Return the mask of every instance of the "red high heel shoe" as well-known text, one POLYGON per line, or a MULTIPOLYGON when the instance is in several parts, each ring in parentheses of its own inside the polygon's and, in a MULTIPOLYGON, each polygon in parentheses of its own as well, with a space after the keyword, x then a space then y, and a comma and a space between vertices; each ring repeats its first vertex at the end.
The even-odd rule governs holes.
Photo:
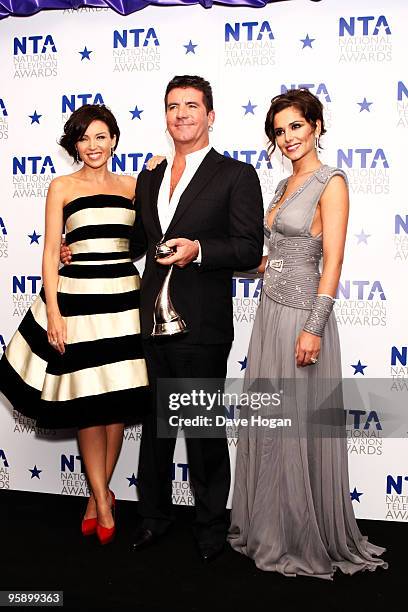
POLYGON ((95 517, 96 518, 84 519, 82 520, 81 527, 81 531, 83 536, 88 536, 92 535, 96 532, 97 528, 97 518, 95 517))
MULTIPOLYGON (((83 519, 81 525, 81 531, 83 536, 89 536, 95 534, 97 530, 97 517, 87 519, 83 519)), ((112 512, 114 512, 116 501, 115 494, 109 488, 109 492, 111 497, 111 502, 112 512)))
MULTIPOLYGON (((109 528, 104 527, 97 522, 96 529, 96 533, 99 540, 102 545, 110 543, 113 539, 115 535, 115 524, 113 527, 109 528)), ((113 520, 115 517, 115 511, 116 499, 114 493, 109 489, 111 497, 111 509, 113 520)))
POLYGON ((114 526, 110 528, 106 528, 101 525, 98 522, 96 528, 96 533, 100 543, 103 545, 110 543, 113 539, 115 535, 115 524, 114 526))

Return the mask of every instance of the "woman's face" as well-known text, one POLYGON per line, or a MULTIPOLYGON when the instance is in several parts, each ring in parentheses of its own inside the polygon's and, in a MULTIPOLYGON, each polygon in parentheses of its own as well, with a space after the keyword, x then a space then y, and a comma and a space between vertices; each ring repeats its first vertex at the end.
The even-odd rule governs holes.
POLYGON ((85 165, 94 168, 98 168, 106 164, 111 155, 111 150, 115 145, 116 137, 110 137, 109 128, 105 122, 98 120, 94 120, 89 125, 82 138, 76 144, 76 146, 79 156, 85 165))
POLYGON ((308 155, 315 154, 315 139, 320 133, 320 121, 318 120, 315 128, 304 118, 302 114, 297 108, 292 106, 285 109, 276 114, 274 118, 274 130, 276 143, 283 155, 293 162, 297 161, 308 155))

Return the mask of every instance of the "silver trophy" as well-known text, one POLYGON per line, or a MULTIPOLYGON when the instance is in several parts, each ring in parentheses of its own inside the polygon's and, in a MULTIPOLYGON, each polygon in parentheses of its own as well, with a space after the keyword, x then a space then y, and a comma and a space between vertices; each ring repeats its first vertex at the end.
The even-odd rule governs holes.
MULTIPOLYGON (((170 297, 170 281, 173 269, 173 265, 171 265, 167 273, 161 289, 156 298, 154 310, 154 324, 151 336, 169 336, 187 332, 186 324, 179 314, 175 310, 170 297)), ((163 241, 156 246, 155 260, 170 256, 176 252, 176 248, 167 246, 163 241)))

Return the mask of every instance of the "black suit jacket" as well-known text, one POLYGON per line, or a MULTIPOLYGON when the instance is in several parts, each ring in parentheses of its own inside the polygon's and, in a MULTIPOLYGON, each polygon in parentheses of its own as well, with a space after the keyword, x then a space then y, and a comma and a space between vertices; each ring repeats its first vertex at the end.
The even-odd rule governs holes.
MULTIPOLYGON (((233 338, 232 289, 232 275, 234 270, 245 270, 256 267, 261 260, 263 240, 263 205, 259 180, 253 166, 222 156, 212 148, 205 157, 191 181, 183 193, 164 239, 181 237, 200 240, 202 255, 201 265, 192 263, 184 268, 174 267, 170 288, 171 298, 176 311, 183 317, 189 330, 180 340, 184 342, 196 344, 214 344, 231 342, 233 338)), ((136 192, 136 219, 131 239, 131 257, 136 258, 146 252, 146 263, 141 285, 141 301, 140 308, 142 335, 149 338, 153 325, 153 314, 155 301, 169 267, 157 264, 154 258, 156 245, 162 238, 157 208, 158 194, 167 163, 163 162, 152 171, 142 171, 138 177, 136 192)))

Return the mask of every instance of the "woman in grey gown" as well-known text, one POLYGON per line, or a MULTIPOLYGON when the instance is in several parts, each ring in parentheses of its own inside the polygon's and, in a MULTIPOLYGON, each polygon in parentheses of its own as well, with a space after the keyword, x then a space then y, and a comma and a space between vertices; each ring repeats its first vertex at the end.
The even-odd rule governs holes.
POLYGON ((278 184, 275 195, 265 215, 264 229, 268 240, 268 253, 260 269, 264 274, 263 291, 250 342, 245 382, 246 390, 268 390, 280 393, 280 406, 263 407, 256 415, 269 419, 279 417, 290 418, 291 428, 251 425, 251 410, 241 408, 241 418, 248 418, 248 427, 240 426, 229 542, 234 549, 252 558, 260 569, 279 572, 288 576, 303 575, 331 579, 336 569, 348 574, 388 566, 379 556, 385 550, 370 543, 360 533, 354 516, 349 490, 347 456, 342 400, 340 347, 336 322, 332 308, 341 270, 348 218, 348 195, 347 178, 342 170, 322 165, 318 158, 319 139, 325 132, 322 103, 307 90, 293 90, 273 98, 266 118, 265 129, 273 152, 276 146, 292 162, 293 174, 278 184), (323 256, 322 274, 318 265, 323 256))

